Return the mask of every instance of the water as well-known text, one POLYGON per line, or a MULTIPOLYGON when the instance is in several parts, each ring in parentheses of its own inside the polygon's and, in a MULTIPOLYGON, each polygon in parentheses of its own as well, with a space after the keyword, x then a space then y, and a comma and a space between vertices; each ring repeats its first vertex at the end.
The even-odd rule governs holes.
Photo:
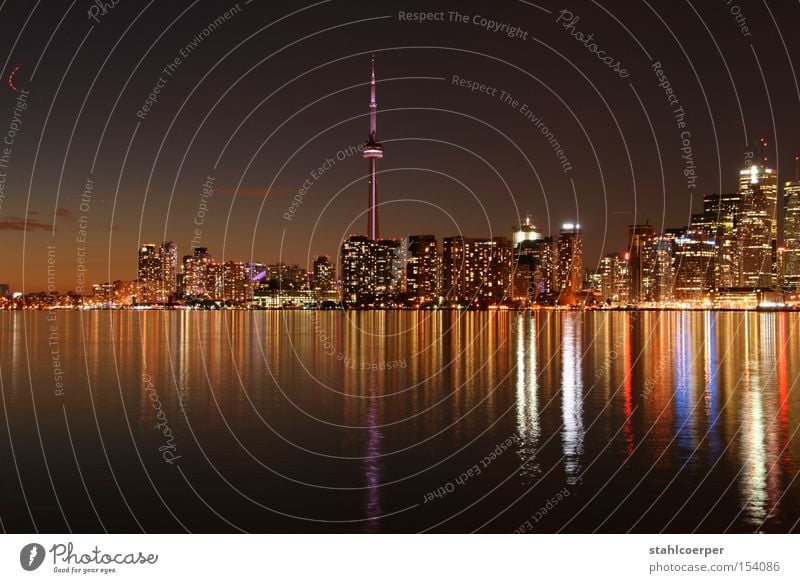
POLYGON ((81 532, 317 532, 476 531, 499 532, 795 532, 800 518, 799 440, 800 315, 783 313, 625 312, 552 313, 474 312, 125 312, 0 312, 0 377, 2 381, 0 517, 4 531, 81 532))

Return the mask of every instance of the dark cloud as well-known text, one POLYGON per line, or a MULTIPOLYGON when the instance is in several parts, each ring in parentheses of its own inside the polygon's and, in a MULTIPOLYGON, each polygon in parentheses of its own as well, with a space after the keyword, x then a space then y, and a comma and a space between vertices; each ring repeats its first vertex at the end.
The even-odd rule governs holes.
POLYGON ((285 188, 274 188, 270 189, 262 188, 240 188, 237 190, 234 188, 221 187, 213 189, 216 193, 240 196, 255 197, 265 197, 269 194, 275 196, 286 194, 295 193, 297 189, 285 188))
POLYGON ((0 231, 4 230, 11 231, 46 231, 54 229, 52 224, 43 222, 36 219, 17 217, 9 217, 4 219, 0 220, 0 231))

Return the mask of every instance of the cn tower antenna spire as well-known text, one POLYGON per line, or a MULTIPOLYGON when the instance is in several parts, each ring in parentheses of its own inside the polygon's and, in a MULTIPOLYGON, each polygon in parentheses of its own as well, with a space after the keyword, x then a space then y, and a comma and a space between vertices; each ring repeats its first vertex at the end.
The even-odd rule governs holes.
POLYGON ((370 99, 369 107, 370 111, 370 133, 364 147, 363 154, 364 158, 368 160, 369 164, 368 220, 368 238, 374 241, 379 239, 378 210, 377 161, 383 157, 383 149, 377 138, 377 112, 375 66, 375 59, 373 55, 371 62, 370 99))
POLYGON ((370 110, 370 138, 375 143, 377 134, 377 112, 376 91, 375 68, 375 58, 373 55, 371 62, 371 87, 370 110))

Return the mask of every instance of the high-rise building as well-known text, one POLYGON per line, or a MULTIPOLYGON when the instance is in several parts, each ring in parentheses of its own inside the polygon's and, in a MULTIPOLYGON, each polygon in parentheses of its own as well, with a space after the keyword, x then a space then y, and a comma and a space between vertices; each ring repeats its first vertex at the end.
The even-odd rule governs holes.
POLYGON ((144 304, 167 304, 177 291, 177 247, 173 242, 169 241, 159 245, 148 243, 144 244, 139 248, 137 273, 138 291, 137 302, 144 304))
POLYGON ((656 237, 652 244, 653 252, 653 256, 652 269, 650 275, 650 286, 651 300, 655 302, 669 302, 673 300, 673 290, 675 274, 674 263, 674 236, 665 233, 656 237))
POLYGON ((690 228, 681 236, 675 237, 673 244, 674 266, 675 270, 673 292, 675 300, 698 302, 708 298, 710 293, 714 290, 715 266, 717 255, 716 240, 712 238, 703 230, 694 230, 690 228))
POLYGON ((437 241, 435 235, 413 235, 408 237, 407 244, 406 279, 406 287, 410 297, 420 304, 437 301, 440 294, 440 277, 441 261, 437 241))
POLYGON ((767 288, 773 285, 774 248, 777 237, 777 177, 775 172, 760 162, 741 170, 739 176, 740 209, 736 223, 736 232, 738 263, 738 286, 754 288, 767 288))
POLYGON ((444 294, 449 301, 461 304, 470 304, 478 302, 489 301, 495 298, 495 294, 500 288, 500 284, 491 283, 492 262, 496 247, 496 242, 488 239, 478 239, 455 236, 443 239, 443 257, 442 266, 444 294))
POLYGON ((712 193, 703 197, 704 211, 699 215, 694 215, 690 227, 694 230, 704 230, 709 237, 716 239, 717 257, 715 263, 715 289, 737 287, 739 280, 738 267, 738 249, 735 235, 740 208, 741 199, 738 192, 725 194, 712 193))
POLYGON ((377 110, 376 93, 375 60, 373 56, 371 65, 370 100, 369 106, 370 114, 370 132, 365 144, 363 152, 363 157, 369 161, 368 216, 368 224, 367 235, 370 240, 375 241, 379 240, 378 199, 377 168, 379 159, 383 158, 383 147, 377 139, 377 110))
POLYGON ((223 264, 222 279, 223 297, 225 301, 237 305, 243 305, 253 299, 253 284, 252 280, 253 274, 248 264, 242 262, 228 261, 223 264))
POLYGON ((627 263, 622 255, 618 253, 611 253, 602 258, 598 267, 599 281, 598 291, 604 301, 608 301, 616 303, 627 303, 628 298, 627 293, 627 263))
POLYGON ((384 300, 398 292, 399 276, 397 257, 401 246, 400 241, 384 239, 375 241, 363 236, 348 237, 342 244, 341 251, 342 288, 344 301, 356 303, 369 303, 375 300, 384 300))
POLYGON ((654 252, 654 243, 656 235, 654 226, 649 224, 628 225, 627 242, 627 248, 628 264, 627 271, 629 279, 628 287, 629 295, 629 301, 633 303, 652 301, 652 282, 651 273, 653 268, 654 252))
POLYGON ((204 294, 207 299, 217 301, 224 299, 224 270, 222 265, 213 260, 206 265, 206 278, 204 284, 204 294))
POLYGON ((162 270, 162 275, 163 279, 162 286, 164 295, 167 302, 174 297, 177 291, 177 283, 178 261, 177 245, 171 241, 167 241, 161 246, 162 270))
POLYGON ((516 302, 526 305, 533 299, 532 278, 531 268, 529 263, 521 263, 517 262, 514 267, 512 281, 511 299, 516 302))
POLYGON ((737 223, 741 200, 740 195, 737 191, 736 193, 726 193, 720 194, 714 193, 703 196, 704 209, 702 214, 705 225, 711 235, 724 235, 733 236, 737 223))
POLYGON ((399 292, 401 283, 404 278, 402 272, 402 246, 400 240, 390 239, 380 239, 372 242, 371 249, 373 260, 374 269, 372 287, 372 293, 377 296, 388 296, 399 292))
POLYGON ((557 261, 558 269, 557 274, 558 290, 560 294, 559 302, 569 304, 575 302, 575 295, 582 289, 583 273, 583 252, 580 224, 564 223, 560 229, 558 241, 557 261))
POLYGON ((108 306, 114 304, 114 284, 110 282, 105 283, 92 284, 92 303, 97 306, 108 306))
MULTIPOLYGON (((194 247, 192 255, 184 256, 182 268, 183 295, 187 297, 201 297, 210 295, 207 291, 209 266, 214 262, 206 247, 194 247)), ((216 281, 213 286, 216 288, 216 281)))
POLYGON ((512 279, 514 271, 514 247, 510 238, 499 236, 491 239, 491 253, 489 267, 488 279, 485 285, 486 293, 485 298, 496 303, 511 300, 512 292, 512 279))
POLYGON ((518 248, 517 265, 523 264, 528 265, 531 273, 531 293, 533 302, 558 292, 558 242, 550 236, 538 240, 522 242, 518 248))
POLYGON ((800 289, 800 180, 785 182, 783 190, 784 209, 783 272, 783 287, 794 290, 800 289))
POLYGON ((522 244, 526 242, 530 242, 542 239, 542 233, 531 221, 530 217, 526 217, 525 222, 512 228, 512 241, 515 249, 519 249, 522 244))
POLYGON ((163 303, 162 285, 164 280, 163 271, 163 264, 160 249, 160 247, 152 243, 145 243, 140 246, 138 254, 138 261, 137 276, 139 292, 137 300, 139 304, 152 304, 163 303))
POLYGON ((315 257, 312 266, 312 288, 319 292, 329 292, 334 289, 335 277, 335 265, 331 260, 329 256, 320 255, 315 257))
POLYGON ((467 240, 462 236, 444 237, 443 242, 442 264, 443 294, 447 300, 453 302, 458 302, 464 300, 469 301, 464 276, 467 248, 467 240))

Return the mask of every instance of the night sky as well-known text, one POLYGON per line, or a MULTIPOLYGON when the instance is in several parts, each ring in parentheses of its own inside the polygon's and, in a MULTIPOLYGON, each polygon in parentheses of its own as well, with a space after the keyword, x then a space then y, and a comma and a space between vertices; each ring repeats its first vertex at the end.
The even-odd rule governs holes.
POLYGON ((733 192, 745 152, 757 138, 767 138, 769 158, 781 181, 795 178, 795 155, 800 149, 800 92, 794 66, 800 63, 798 2, 525 2, 296 2, 128 1, 102 9, 91 1, 11 1, 0 3, 0 41, 4 58, 0 127, 5 150, 0 161, 0 282, 30 293, 47 287, 48 244, 53 246, 58 290, 75 289, 79 256, 85 254, 87 283, 135 278, 138 243, 175 240, 180 256, 189 253, 193 238, 218 258, 307 264, 315 254, 336 255, 342 237, 366 232, 367 162, 351 151, 368 137, 369 59, 375 54, 378 79, 378 134, 386 153, 380 164, 381 235, 388 237, 433 233, 436 237, 510 235, 511 226, 529 213, 547 234, 566 222, 582 223, 587 266, 625 245, 625 226, 637 218, 662 228, 685 225, 708 192, 733 192), (283 218, 305 181, 305 193, 291 220, 283 218), (443 12, 436 21, 405 21, 418 12, 443 12), (483 92, 453 82, 454 77, 483 84, 483 92), (144 112, 149 94, 157 87, 156 101, 144 112), (203 196, 204 183, 213 184, 213 196, 203 196), (561 145, 562 159, 554 152, 553 139, 561 145), (90 180, 91 196, 81 198, 90 180))

